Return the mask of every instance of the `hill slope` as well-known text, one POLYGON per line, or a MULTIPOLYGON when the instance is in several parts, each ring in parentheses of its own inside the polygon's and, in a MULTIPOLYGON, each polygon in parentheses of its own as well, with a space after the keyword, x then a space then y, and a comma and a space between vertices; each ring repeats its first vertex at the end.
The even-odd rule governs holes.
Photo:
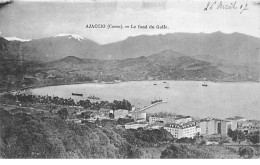
MULTIPOLYGON (((258 78, 256 73, 252 71, 248 71, 245 73, 238 70, 234 70, 227 72, 227 69, 231 70, 230 68, 235 66, 226 67, 223 65, 219 65, 213 64, 209 62, 195 59, 191 57, 185 56, 183 54, 169 50, 154 54, 147 57, 142 56, 142 57, 126 59, 122 60, 106 60, 84 59, 79 59, 75 57, 67 57, 64 59, 53 62, 47 63, 44 68, 39 69, 57 74, 61 77, 67 77, 75 75, 80 76, 85 76, 102 81, 111 81, 119 79, 124 81, 135 80, 149 80, 153 79, 162 80, 203 80, 205 79, 215 81, 256 81, 258 78)), ((243 69, 240 70, 244 71, 243 69)))

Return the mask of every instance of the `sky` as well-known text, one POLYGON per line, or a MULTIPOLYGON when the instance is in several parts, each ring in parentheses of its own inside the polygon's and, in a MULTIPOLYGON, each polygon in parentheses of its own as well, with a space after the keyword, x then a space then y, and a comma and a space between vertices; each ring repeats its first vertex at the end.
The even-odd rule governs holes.
MULTIPOLYGON (((121 1, 111 0, 104 1, 98 0, 42 0, 14 0, 14 2, 0 9, 0 36, 5 37, 16 37, 24 39, 35 39, 54 36, 60 33, 68 33, 77 34, 94 41, 103 44, 119 41, 131 36, 135 36, 145 34, 150 35, 172 33, 177 32, 202 33, 211 33, 217 31, 221 31, 225 33, 230 33, 237 32, 246 34, 260 38, 260 12, 259 0, 238 0, 236 3, 238 9, 224 10, 218 10, 214 8, 206 11, 204 10, 208 2, 212 3, 215 2, 220 3, 220 0, 154 0, 119 0, 121 1), (168 29, 106 29, 90 29, 85 27, 90 24, 104 24, 120 25, 126 26, 127 25, 152 25, 156 27, 156 25, 166 25, 168 29), (240 14, 239 6, 248 3, 248 9, 240 14)), ((229 4, 235 1, 227 0, 222 0, 223 4, 229 4)))

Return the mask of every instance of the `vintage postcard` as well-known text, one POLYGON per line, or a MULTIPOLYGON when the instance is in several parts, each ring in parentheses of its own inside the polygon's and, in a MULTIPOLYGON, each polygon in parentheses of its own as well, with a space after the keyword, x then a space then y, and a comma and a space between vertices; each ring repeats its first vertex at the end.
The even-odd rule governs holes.
POLYGON ((259 75, 260 21, 260 0, 254 0, 57 0, 0 0, 0 146, 0 158, 7 159, 129 159, 260 159, 260 90, 259 75))

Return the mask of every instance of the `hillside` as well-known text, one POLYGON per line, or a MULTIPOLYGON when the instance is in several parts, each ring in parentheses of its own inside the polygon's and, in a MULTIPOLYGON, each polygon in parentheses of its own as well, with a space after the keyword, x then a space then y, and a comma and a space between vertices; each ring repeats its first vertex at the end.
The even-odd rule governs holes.
POLYGON ((257 73, 253 70, 249 70, 239 67, 234 70, 235 66, 230 65, 228 66, 212 63, 206 61, 198 60, 174 51, 167 50, 156 54, 153 54, 147 57, 132 58, 121 60, 106 60, 84 59, 70 56, 63 59, 45 64, 44 67, 37 69, 43 70, 49 74, 55 74, 60 76, 58 77, 87 77, 93 80, 107 81, 120 80, 124 81, 139 80, 150 80, 154 79, 159 80, 205 80, 205 79, 213 81, 258 81, 257 73))
POLYGON ((41 87, 43 85, 64 84, 89 81, 93 80, 106 81, 123 80, 121 81, 163 79, 176 80, 197 80, 224 81, 259 81, 259 39, 257 38, 238 33, 226 34, 219 32, 208 34, 201 33, 197 34, 185 33, 176 33, 170 34, 149 36, 143 35, 134 37, 130 37, 125 40, 119 42, 102 45, 100 45, 81 36, 72 34, 60 34, 53 37, 27 41, 22 39, 10 38, 5 39, 0 37, 0 77, 3 81, 0 82, 0 86, 6 86, 6 84, 14 83, 19 79, 19 86, 25 82, 20 82, 22 76, 32 77, 31 81, 37 80, 41 87))

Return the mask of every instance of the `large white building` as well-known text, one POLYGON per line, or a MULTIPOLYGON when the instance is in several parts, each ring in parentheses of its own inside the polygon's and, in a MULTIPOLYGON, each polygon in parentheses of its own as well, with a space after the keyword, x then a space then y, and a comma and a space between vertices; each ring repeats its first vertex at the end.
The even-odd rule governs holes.
POLYGON ((221 130, 220 121, 219 119, 211 118, 208 117, 208 118, 201 119, 198 123, 197 125, 201 128, 201 134, 203 135, 207 135, 220 134, 221 130))
POLYGON ((228 129, 231 128, 231 122, 226 120, 222 120, 214 118, 212 118, 208 117, 208 118, 201 119, 201 120, 197 122, 197 124, 201 129, 201 134, 204 135, 209 135, 218 134, 227 135, 228 129))
POLYGON ((172 123, 166 124, 164 128, 166 130, 172 134, 174 138, 178 138, 178 139, 186 137, 189 138, 193 138, 198 133, 200 133, 200 128, 198 128, 194 122, 187 122, 189 123, 184 123, 180 124, 172 123))
POLYGON ((146 113, 144 112, 133 111, 132 113, 131 111, 131 115, 135 122, 137 120, 142 120, 146 121, 146 113))

